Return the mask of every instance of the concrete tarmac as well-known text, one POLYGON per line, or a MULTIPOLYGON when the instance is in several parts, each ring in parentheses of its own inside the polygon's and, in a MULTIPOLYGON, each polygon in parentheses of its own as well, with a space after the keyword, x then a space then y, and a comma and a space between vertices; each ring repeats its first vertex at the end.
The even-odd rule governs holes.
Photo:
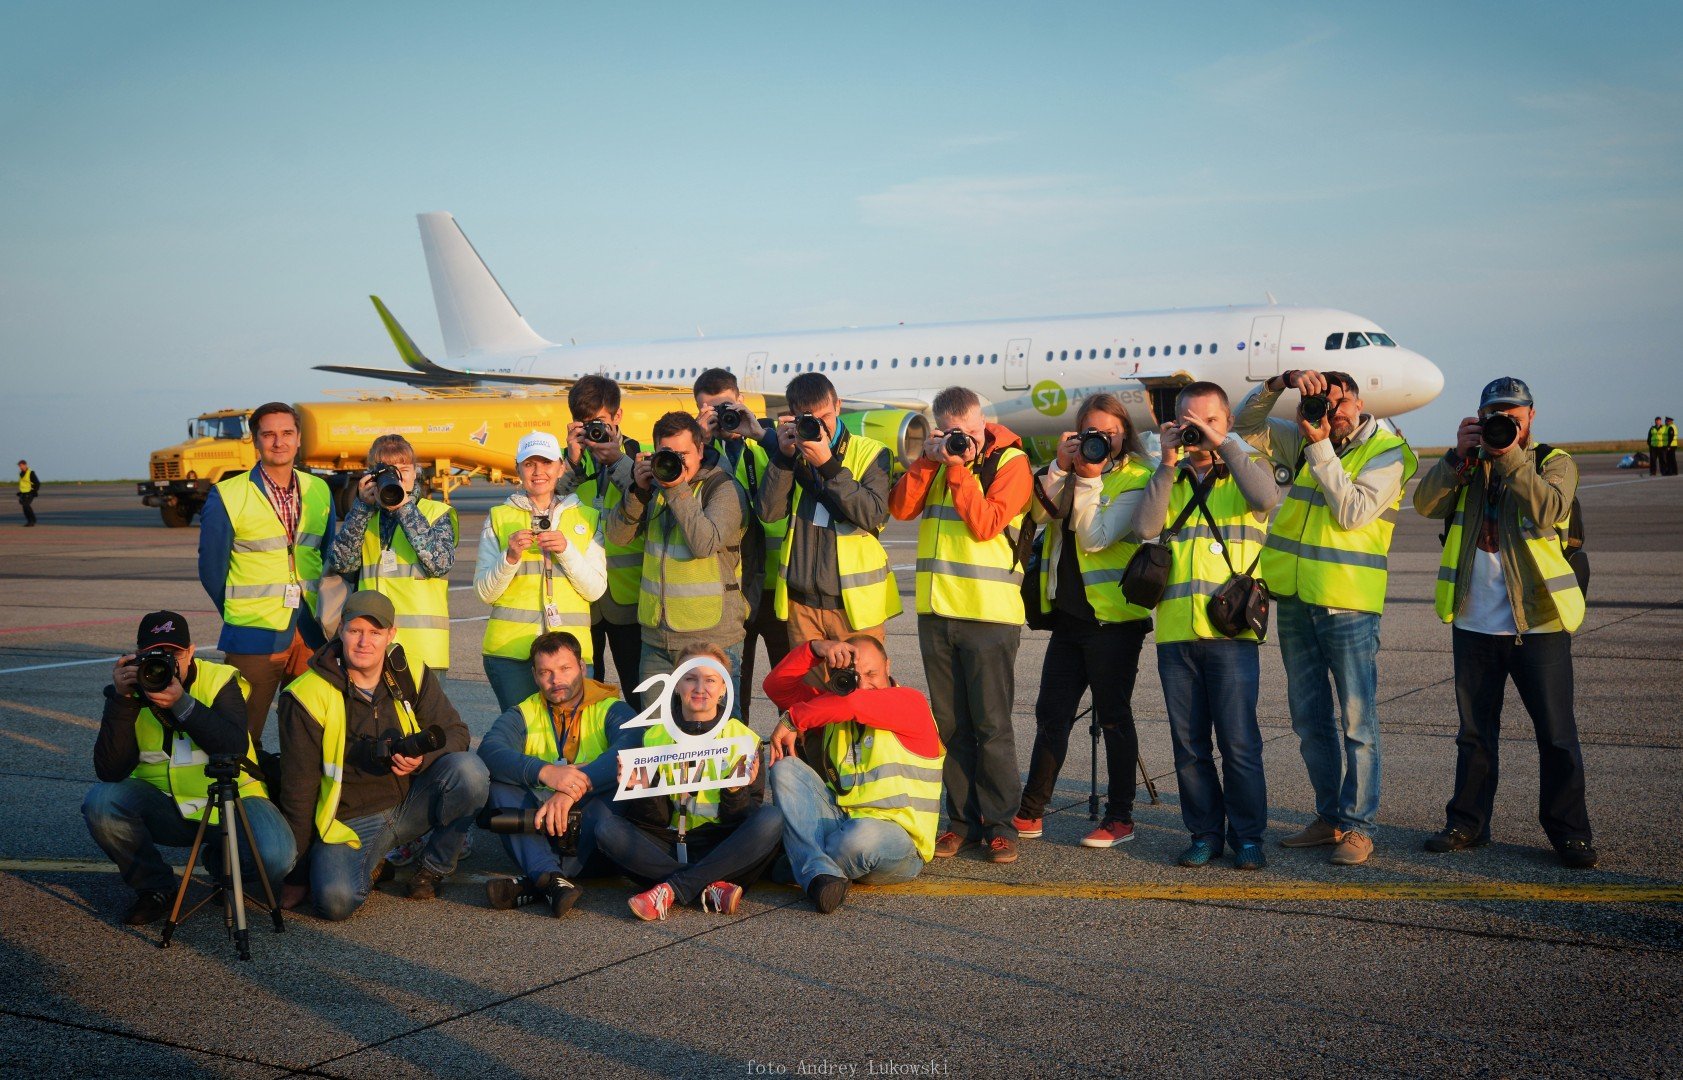
MULTIPOLYGON (((1579 873, 1559 867, 1536 820, 1537 754, 1523 706, 1510 690, 1492 847, 1444 856, 1422 852, 1452 789, 1457 721, 1448 630, 1431 613, 1438 527, 1405 510, 1396 538, 1379 667, 1384 787, 1374 858, 1360 869, 1328 866, 1326 849, 1287 851, 1276 842, 1314 817, 1276 646, 1263 646, 1260 708, 1271 810, 1265 871, 1176 867, 1184 843, 1166 720, 1149 642, 1134 697, 1143 757, 1162 802, 1138 794, 1135 842, 1100 852, 1077 845, 1088 829, 1089 744, 1079 724, 1042 840, 1024 841, 1018 863, 994 868, 971 850, 932 865, 910 886, 853 889, 841 911, 823 918, 794 889, 760 884, 731 919, 687 909, 645 925, 627 911, 628 882, 597 879, 570 918, 488 909, 481 881, 513 867, 486 833, 436 902, 408 902, 398 881, 343 924, 291 914, 281 935, 253 908, 252 963, 240 963, 212 912, 185 923, 168 952, 155 948, 159 928, 118 925, 132 896, 88 837, 79 812, 112 659, 129 649, 138 615, 165 606, 188 615, 198 644, 215 646, 219 622, 196 580, 197 529, 166 530, 127 485, 51 486, 36 503, 42 526, 26 531, 13 513, 0 526, 0 1027, 0 1073, 82 1076, 917 1075, 1678 1075, 1683 1035, 1675 1001, 1683 991, 1683 736, 1678 723, 1683 643, 1683 481, 1616 471, 1612 456, 1584 456, 1581 494, 1595 571, 1588 617, 1574 644, 1577 712, 1601 868, 1579 873)), ((496 712, 478 661, 483 607, 470 590, 476 541, 492 492, 461 492, 463 546, 452 578, 453 666, 447 689, 478 737, 496 712)), ((1016 666, 1018 760, 1027 766, 1045 635, 1025 632, 1016 666)), ((894 673, 909 686, 925 684, 911 611, 888 627, 894 673)), ((896 523, 885 536, 910 610, 916 528, 896 523)), ((766 732, 774 714, 758 696, 752 724, 766 732)))

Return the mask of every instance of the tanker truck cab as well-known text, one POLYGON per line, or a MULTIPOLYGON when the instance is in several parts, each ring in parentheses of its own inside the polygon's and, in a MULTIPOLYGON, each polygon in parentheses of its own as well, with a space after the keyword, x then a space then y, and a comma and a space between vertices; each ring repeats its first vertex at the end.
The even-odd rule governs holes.
POLYGON ((257 460, 248 425, 249 409, 230 409, 204 413, 187 422, 187 441, 153 451, 150 457, 150 478, 136 485, 145 505, 158 507, 166 527, 186 527, 203 507, 212 487, 225 477, 250 470, 257 460))

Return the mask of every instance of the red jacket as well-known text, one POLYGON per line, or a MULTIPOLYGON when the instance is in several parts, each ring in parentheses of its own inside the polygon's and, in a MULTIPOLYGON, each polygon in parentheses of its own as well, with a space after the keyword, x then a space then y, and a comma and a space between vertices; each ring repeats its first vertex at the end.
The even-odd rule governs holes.
POLYGON ((925 757, 935 757, 943 751, 928 700, 913 688, 896 686, 880 689, 860 689, 844 696, 810 686, 804 678, 819 661, 809 643, 790 652, 764 680, 764 691, 801 733, 832 723, 855 721, 866 726, 894 733, 908 752, 925 757))
MULTIPOLYGON (((984 494, 974 469, 948 469, 948 483, 952 490, 954 509, 977 541, 985 542, 997 536, 1028 506, 1032 492, 1032 472, 1027 457, 1019 457, 999 469, 989 490, 984 494)), ((918 517, 924 510, 930 488, 943 465, 920 455, 891 491, 888 509, 897 520, 910 520, 918 517)), ((1019 436, 1002 426, 988 423, 982 457, 997 449, 1022 446, 1019 436)))

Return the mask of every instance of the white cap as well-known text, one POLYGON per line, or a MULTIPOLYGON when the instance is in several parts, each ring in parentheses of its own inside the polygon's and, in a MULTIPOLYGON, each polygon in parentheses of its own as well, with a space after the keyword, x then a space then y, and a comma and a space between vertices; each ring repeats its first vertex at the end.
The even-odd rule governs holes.
POLYGON ((559 442, 554 435, 546 432, 533 431, 521 439, 518 445, 515 458, 517 465, 532 457, 541 457, 551 461, 559 461, 562 455, 559 442))

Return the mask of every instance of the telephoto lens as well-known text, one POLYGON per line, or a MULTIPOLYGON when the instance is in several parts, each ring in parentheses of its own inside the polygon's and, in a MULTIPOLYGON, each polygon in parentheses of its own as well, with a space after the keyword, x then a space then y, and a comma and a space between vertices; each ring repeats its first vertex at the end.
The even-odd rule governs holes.
POLYGON ((974 443, 973 439, 965 431, 954 430, 946 433, 943 438, 944 451, 949 455, 962 458, 968 455, 974 443))
POLYGON ((669 484, 677 480, 684 472, 684 459, 679 453, 669 448, 660 448, 654 452, 650 460, 651 469, 656 480, 663 484, 669 484))
POLYGON ((157 647, 139 653, 133 662, 137 669, 136 680, 141 689, 148 693, 159 693, 168 687, 177 674, 177 664, 175 654, 171 649, 157 647))
POLYGON ((376 497, 380 506, 388 510, 396 508, 403 503, 407 496, 401 479, 395 467, 388 465, 383 465, 372 472, 376 486, 376 497))
POLYGON ((613 442, 613 433, 608 423, 600 418, 596 418, 585 422, 582 429, 582 437, 585 441, 599 444, 613 442))
POLYGON ((832 668, 826 681, 826 687, 833 693, 840 695, 847 695, 859 688, 859 676, 856 669, 852 667, 832 668))
POLYGON ((1080 435, 1079 452, 1083 460, 1092 464, 1103 462, 1111 456, 1111 444, 1109 436, 1093 428, 1089 428, 1080 435))
POLYGON ((1492 449, 1501 450, 1511 446, 1519 435, 1519 426, 1513 418, 1505 413, 1497 412, 1483 418, 1481 426, 1481 437, 1484 444, 1492 449))
POLYGON ((419 757, 442 748, 445 744, 446 734, 443 728, 438 725, 431 725, 425 729, 398 739, 380 739, 375 744, 375 758, 382 762, 389 762, 392 756, 419 757))
MULTIPOLYGON (((474 821, 479 827, 498 834, 532 834, 539 832, 536 821, 537 809, 497 809, 486 807, 478 812, 474 821)), ((576 805, 569 810, 567 826, 562 835, 553 841, 558 851, 563 854, 572 854, 576 852, 581 830, 583 809, 576 805)))
POLYGON ((1329 410, 1329 400, 1325 394, 1317 394, 1303 397, 1300 404, 1300 416, 1309 423, 1318 426, 1325 418, 1329 410))
POLYGON ((748 415, 744 410, 728 403, 723 403, 716 406, 714 415, 717 429, 721 431, 735 431, 742 425, 748 415))
POLYGON ((803 413, 796 417, 794 423, 795 431, 798 439, 803 442, 821 442, 826 438, 823 424, 817 417, 809 413, 803 413))
POLYGON ((1204 438, 1203 433, 1200 429, 1194 426, 1186 426, 1180 434, 1181 443, 1184 448, 1192 448, 1201 444, 1204 438))

